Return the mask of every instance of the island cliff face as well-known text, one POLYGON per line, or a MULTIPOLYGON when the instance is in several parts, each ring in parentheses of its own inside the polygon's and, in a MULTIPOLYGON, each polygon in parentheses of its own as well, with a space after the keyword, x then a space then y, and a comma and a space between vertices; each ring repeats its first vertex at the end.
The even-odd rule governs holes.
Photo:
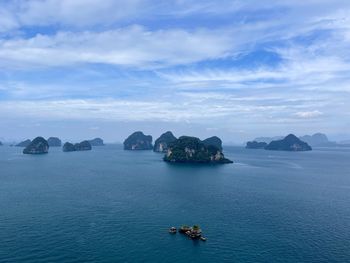
POLYGON ((21 147, 26 147, 30 145, 31 141, 32 140, 28 139, 26 140, 21 142, 14 146, 21 147))
POLYGON ((56 137, 49 137, 47 141, 50 147, 61 147, 62 145, 62 143, 60 139, 56 137))
POLYGON ((148 135, 144 135, 143 132, 139 131, 137 131, 130 135, 124 142, 124 150, 151 150, 153 149, 152 140, 152 136, 148 135))
POLYGON ((176 141, 177 138, 173 135, 171 131, 168 131, 164 133, 155 141, 153 151, 158 152, 163 152, 163 153, 167 152, 168 148, 168 145, 173 142, 176 141))
POLYGON ((68 142, 66 142, 63 146, 63 151, 65 152, 82 151, 88 151, 92 149, 90 142, 85 140, 80 143, 73 144, 68 142))
POLYGON ((308 144, 300 140, 299 138, 292 134, 287 135, 284 139, 280 140, 273 141, 266 146, 265 149, 267 150, 271 150, 290 151, 311 151, 312 149, 308 144))
POLYGON ((92 146, 103 146, 105 145, 103 140, 100 138, 94 138, 96 139, 89 140, 89 142, 91 145, 92 146))
POLYGON ((48 142, 42 137, 37 137, 23 150, 23 154, 43 154, 48 153, 49 147, 48 142))
POLYGON ((221 150, 215 146, 211 145, 206 145, 199 139, 195 137, 182 136, 168 146, 168 150, 163 159, 164 161, 174 163, 210 163, 214 164, 218 163, 233 163, 229 159, 225 158, 221 150))
POLYGON ((213 137, 210 137, 202 141, 206 146, 210 146, 210 145, 214 146, 220 150, 221 152, 222 150, 222 142, 220 138, 216 136, 211 136, 213 137))
POLYGON ((268 144, 265 142, 249 141, 248 143, 247 141, 246 148, 249 149, 264 149, 268 144))

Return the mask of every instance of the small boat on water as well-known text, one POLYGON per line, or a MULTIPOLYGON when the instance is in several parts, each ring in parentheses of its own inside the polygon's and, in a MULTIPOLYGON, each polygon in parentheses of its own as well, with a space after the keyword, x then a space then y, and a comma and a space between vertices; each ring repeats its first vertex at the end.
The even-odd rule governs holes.
MULTIPOLYGON (((194 239, 199 239, 203 241, 204 241, 208 240, 206 238, 202 236, 202 232, 201 228, 197 225, 195 225, 192 227, 186 226, 188 225, 184 225, 179 228, 179 233, 187 235, 189 238, 194 239)), ((178 230, 174 227, 172 227, 169 229, 169 233, 176 233, 177 231, 178 230)))

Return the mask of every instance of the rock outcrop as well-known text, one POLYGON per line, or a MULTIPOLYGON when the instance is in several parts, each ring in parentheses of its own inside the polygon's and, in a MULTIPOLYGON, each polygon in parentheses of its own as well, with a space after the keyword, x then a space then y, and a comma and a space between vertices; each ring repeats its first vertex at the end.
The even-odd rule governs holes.
POLYGON ((49 137, 47 141, 50 147, 61 147, 62 145, 62 143, 60 139, 56 137, 49 137))
POLYGON ((96 139, 89 140, 89 142, 91 145, 92 146, 103 146, 105 145, 103 140, 100 138, 94 138, 96 139))
POLYGON ((75 151, 75 149, 74 144, 67 142, 63 145, 63 151, 66 152, 70 152, 75 151))
POLYGON ((223 148, 222 147, 222 142, 220 138, 216 136, 211 136, 213 137, 210 137, 202 141, 206 146, 210 146, 211 145, 217 147, 221 152, 223 148))
POLYGON ((155 141, 153 150, 156 152, 163 152, 163 153, 167 152, 168 148, 168 145, 173 142, 177 139, 172 133, 171 131, 168 131, 164 133, 155 141))
POLYGON ((225 163, 233 163, 229 159, 225 158, 221 150, 215 146, 211 145, 206 145, 199 139, 195 137, 183 136, 178 139, 169 145, 167 152, 164 157, 164 161, 174 163, 210 163, 214 164, 225 163))
POLYGON ((74 144, 67 142, 63 145, 63 150, 64 152, 81 151, 88 151, 92 149, 90 142, 85 140, 79 143, 74 144))
POLYGON ((48 153, 49 147, 49 145, 47 141, 42 137, 36 137, 23 151, 24 154, 43 154, 48 153))
POLYGON ((20 147, 26 147, 30 145, 31 141, 32 140, 28 139, 26 140, 21 142, 15 145, 15 146, 20 147))
POLYGON ((152 136, 150 135, 144 135, 143 132, 139 131, 137 131, 130 135, 124 142, 124 150, 151 150, 153 149, 152 140, 152 136))
POLYGON ((265 142, 249 141, 248 143, 247 141, 246 148, 249 149, 264 149, 268 144, 265 142))
POLYGON ((307 143, 300 140, 299 138, 292 134, 287 135, 284 139, 280 140, 273 141, 266 146, 265 149, 268 150, 290 151, 310 151, 313 149, 307 143))

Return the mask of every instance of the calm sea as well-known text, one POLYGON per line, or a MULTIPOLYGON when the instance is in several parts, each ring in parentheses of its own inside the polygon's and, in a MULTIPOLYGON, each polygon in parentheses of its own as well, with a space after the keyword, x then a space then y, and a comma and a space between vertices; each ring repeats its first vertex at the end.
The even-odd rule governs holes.
POLYGON ((121 145, 111 145, 103 147, 96 147, 90 152, 63 153, 60 148, 51 148, 48 155, 34 156, 21 154, 21 148, 0 146, 0 262, 248 262, 350 262, 350 149, 317 149, 311 152, 295 153, 245 149, 237 147, 225 147, 226 156, 236 162, 232 165, 212 166, 172 165, 162 162, 162 155, 148 151, 133 152, 123 151, 121 145), (199 224, 207 238, 207 242, 189 240, 180 234, 169 235, 168 227, 199 224))

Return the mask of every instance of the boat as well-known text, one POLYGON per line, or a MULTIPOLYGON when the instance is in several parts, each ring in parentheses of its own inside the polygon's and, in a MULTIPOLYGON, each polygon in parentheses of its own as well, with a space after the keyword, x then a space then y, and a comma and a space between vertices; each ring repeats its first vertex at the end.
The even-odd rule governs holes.
POLYGON ((169 229, 169 233, 175 234, 176 232, 177 234, 177 231, 176 227, 172 227, 169 229))
POLYGON ((201 236, 200 238, 202 241, 206 241, 207 239, 205 237, 201 236))

